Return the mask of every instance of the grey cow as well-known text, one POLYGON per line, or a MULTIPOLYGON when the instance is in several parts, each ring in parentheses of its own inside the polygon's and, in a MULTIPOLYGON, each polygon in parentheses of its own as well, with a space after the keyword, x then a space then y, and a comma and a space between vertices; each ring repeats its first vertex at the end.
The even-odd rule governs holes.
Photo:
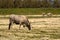
POLYGON ((9 18, 9 23, 10 21, 9 26, 8 30, 9 29, 10 30, 11 25, 15 23, 15 24, 19 24, 20 25, 19 28, 19 30, 21 25, 23 25, 24 28, 25 26, 30 30, 31 30, 31 26, 29 21, 27 17, 23 15, 17 16, 19 15, 11 14, 9 18))

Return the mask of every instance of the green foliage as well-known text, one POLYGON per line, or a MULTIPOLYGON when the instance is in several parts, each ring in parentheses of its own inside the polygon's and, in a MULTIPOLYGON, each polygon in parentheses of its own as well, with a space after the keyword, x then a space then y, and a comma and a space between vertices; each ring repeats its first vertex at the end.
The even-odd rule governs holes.
POLYGON ((46 8, 53 7, 51 8, 56 7, 56 8, 60 7, 60 1, 58 0, 54 0, 52 5, 52 1, 48 0, 41 0, 43 1, 37 0, 0 0, 0 8, 42 8, 42 7, 46 8))
POLYGON ((46 13, 51 12, 53 14, 60 14, 60 8, 10 8, 12 9, 8 8, 10 9, 0 9, 0 15, 3 15, 12 14, 25 15, 39 15, 43 13, 44 11, 46 13))

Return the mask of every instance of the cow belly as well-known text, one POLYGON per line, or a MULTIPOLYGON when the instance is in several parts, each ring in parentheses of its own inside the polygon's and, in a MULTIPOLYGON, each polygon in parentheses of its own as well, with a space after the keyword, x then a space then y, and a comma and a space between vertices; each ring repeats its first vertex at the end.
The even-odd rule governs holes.
POLYGON ((15 22, 13 23, 18 24, 20 23, 15 21, 15 22))
POLYGON ((16 23, 14 24, 18 24, 20 23, 16 23))

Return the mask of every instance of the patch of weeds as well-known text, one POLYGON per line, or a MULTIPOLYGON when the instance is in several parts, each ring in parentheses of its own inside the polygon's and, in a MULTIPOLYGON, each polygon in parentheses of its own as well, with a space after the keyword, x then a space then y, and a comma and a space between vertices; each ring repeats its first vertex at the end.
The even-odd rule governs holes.
POLYGON ((27 35, 27 37, 32 38, 40 38, 40 34, 34 34, 30 35, 27 35))
POLYGON ((4 35, 0 35, 0 37, 3 37, 8 38, 8 36, 4 35))
POLYGON ((41 33, 40 29, 33 29, 32 31, 31 29, 31 33, 35 34, 33 33, 37 34, 40 34, 41 33))
POLYGON ((3 25, 6 26, 9 24, 0 24, 1 27, 3 25))
POLYGON ((50 38, 59 39, 60 38, 60 34, 49 34, 50 36, 50 38))
POLYGON ((48 33, 45 31, 41 31, 41 33, 46 34, 44 33, 48 33))
POLYGON ((43 24, 46 25, 50 25, 47 23, 43 24))
POLYGON ((18 37, 20 35, 15 34, 13 35, 18 37))
POLYGON ((0 32, 4 32, 2 33, 7 32, 9 31, 6 29, 0 29, 0 32))

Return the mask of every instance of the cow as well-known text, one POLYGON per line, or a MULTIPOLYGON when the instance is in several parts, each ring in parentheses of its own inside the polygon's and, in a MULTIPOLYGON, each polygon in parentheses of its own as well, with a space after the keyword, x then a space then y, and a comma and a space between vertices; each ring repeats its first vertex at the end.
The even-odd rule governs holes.
POLYGON ((47 16, 50 17, 52 16, 52 13, 48 12, 50 13, 47 13, 47 16))
POLYGON ((24 15, 20 15, 20 16, 13 14, 11 14, 9 18, 9 25, 8 29, 10 30, 11 25, 15 24, 13 23, 20 25, 19 28, 19 30, 22 24, 23 26, 24 28, 25 26, 30 30, 31 30, 31 26, 29 20, 27 19, 29 18, 24 15))

